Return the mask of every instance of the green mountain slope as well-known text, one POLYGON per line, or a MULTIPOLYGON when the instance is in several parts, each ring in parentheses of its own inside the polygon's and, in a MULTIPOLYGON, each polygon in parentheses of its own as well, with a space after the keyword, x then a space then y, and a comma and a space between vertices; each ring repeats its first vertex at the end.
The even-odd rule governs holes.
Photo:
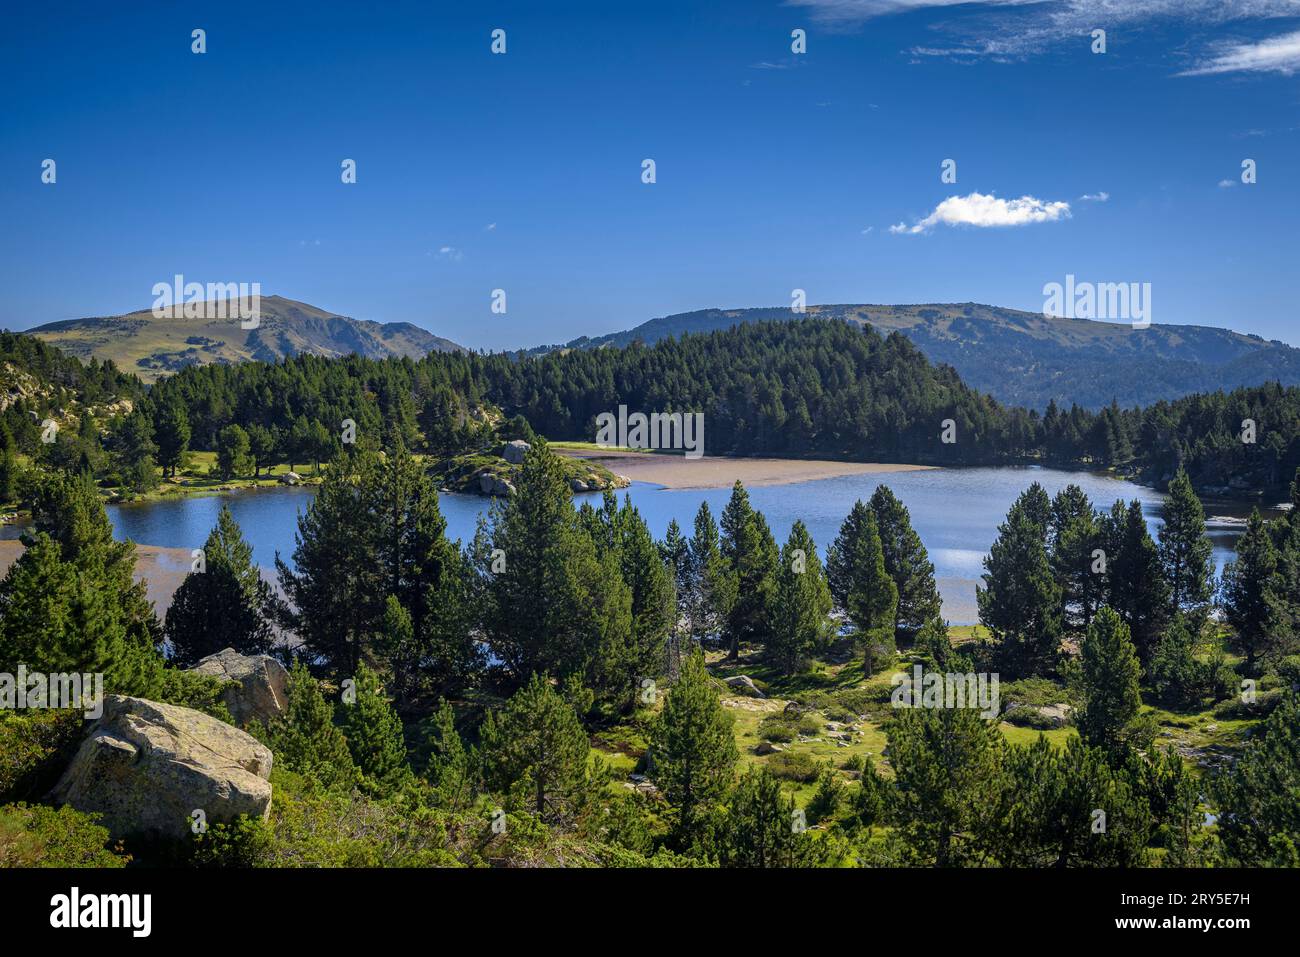
POLYGON ((461 347, 409 323, 380 323, 341 316, 280 296, 262 297, 258 329, 243 330, 237 319, 196 319, 170 314, 158 319, 148 309, 117 317, 86 318, 51 323, 35 327, 29 333, 81 359, 112 359, 118 367, 150 382, 191 365, 230 364, 255 360, 272 362, 285 357, 306 354, 333 357, 355 353, 370 358, 397 356, 419 357, 433 351, 459 351, 461 347))
MULTIPOLYGON (((808 306, 807 316, 837 318, 907 335, 931 361, 953 365, 965 383, 1006 403, 1042 409, 1052 400, 1067 408, 1072 402, 1094 410, 1116 400, 1123 406, 1144 405, 1192 394, 1279 381, 1285 385, 1300 384, 1300 350, 1282 343, 1214 327, 1155 324, 1141 331, 1126 324, 1046 317, 1040 314, 972 303, 953 304, 808 306)), ((717 331, 741 322, 794 319, 790 309, 778 308, 709 309, 654 319, 625 332, 532 350, 534 354, 562 348, 584 349, 626 345, 638 340, 646 344, 683 333, 717 331)))

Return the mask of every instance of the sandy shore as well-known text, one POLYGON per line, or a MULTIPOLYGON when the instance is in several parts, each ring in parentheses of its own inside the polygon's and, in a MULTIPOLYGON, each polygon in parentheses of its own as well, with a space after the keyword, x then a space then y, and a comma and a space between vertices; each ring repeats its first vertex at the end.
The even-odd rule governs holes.
MULTIPOLYGON (((189 550, 137 544, 134 577, 137 581, 144 579, 147 584, 147 598, 154 603, 156 611, 160 618, 164 616, 174 593, 190 569, 191 559, 189 550)), ((13 540, 0 540, 0 577, 4 574, 12 563, 19 557, 24 549, 20 542, 13 540)))
POLYGON ((932 466, 763 458, 703 457, 691 460, 680 454, 663 454, 610 450, 556 449, 561 455, 593 461, 632 480, 656 484, 673 489, 729 488, 738 479, 748 486, 782 485, 848 475, 871 473, 889 473, 927 469, 932 466))

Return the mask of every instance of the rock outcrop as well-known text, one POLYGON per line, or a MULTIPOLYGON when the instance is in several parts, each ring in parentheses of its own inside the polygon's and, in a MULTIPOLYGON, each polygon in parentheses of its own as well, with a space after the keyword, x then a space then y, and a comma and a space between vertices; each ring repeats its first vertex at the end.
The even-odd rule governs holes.
POLYGON ((247 733, 198 711, 139 698, 111 695, 105 697, 104 712, 92 727, 51 795, 55 801, 81 811, 102 814, 102 823, 114 837, 137 836, 189 839, 198 820, 208 824, 231 821, 242 814, 266 820, 270 806, 272 753, 247 733))
POLYGON ((746 675, 730 676, 722 680, 735 691, 743 695, 762 699, 767 697, 754 683, 752 679, 746 675))
POLYGON ((254 718, 265 723, 282 714, 287 706, 288 674, 278 660, 266 655, 244 656, 230 647, 202 659, 190 671, 235 683, 225 690, 223 700, 235 721, 242 726, 254 718))
POLYGON ((528 442, 521 440, 512 440, 504 444, 501 452, 501 456, 507 462, 515 465, 522 464, 526 452, 530 450, 531 446, 528 442))

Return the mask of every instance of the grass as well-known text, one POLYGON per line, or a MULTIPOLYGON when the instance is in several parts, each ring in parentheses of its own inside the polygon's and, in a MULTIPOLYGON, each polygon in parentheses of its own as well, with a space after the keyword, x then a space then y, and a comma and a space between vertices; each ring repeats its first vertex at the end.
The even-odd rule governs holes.
MULTIPOLYGON (((507 481, 516 479, 521 466, 509 463, 500 456, 484 452, 472 452, 430 462, 429 467, 432 475, 439 485, 453 491, 480 494, 478 475, 485 473, 507 481)), ((607 468, 585 460, 561 457, 560 462, 566 481, 578 480, 591 485, 594 476, 605 488, 615 488, 619 485, 617 476, 607 468)))
MULTIPOLYGON (((162 478, 158 487, 147 492, 134 494, 123 493, 121 497, 136 501, 156 500, 182 495, 209 494, 236 489, 272 488, 281 486, 279 479, 291 471, 289 465, 283 464, 262 470, 256 479, 250 476, 222 478, 217 469, 216 452, 197 451, 188 453, 186 466, 174 477, 162 478)), ((323 476, 323 470, 318 472, 314 464, 295 463, 303 484, 318 484, 323 476)))

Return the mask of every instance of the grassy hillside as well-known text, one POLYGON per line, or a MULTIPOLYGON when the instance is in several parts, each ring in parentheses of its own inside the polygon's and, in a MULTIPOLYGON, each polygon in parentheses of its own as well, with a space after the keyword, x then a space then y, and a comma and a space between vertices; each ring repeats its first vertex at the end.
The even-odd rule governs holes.
POLYGON ((255 360, 273 362, 285 357, 306 354, 334 357, 355 353, 372 359, 393 356, 419 357, 433 351, 456 351, 462 347, 408 323, 379 323, 345 317, 278 296, 262 297, 258 329, 244 330, 237 319, 188 319, 171 312, 159 319, 149 309, 117 317, 84 318, 46 324, 30 330, 31 334, 81 359, 106 359, 150 382, 191 365, 231 364, 255 360))
MULTIPOLYGON (((1052 400, 1067 408, 1072 402, 1095 410, 1115 400, 1122 406, 1145 405, 1190 394, 1278 381, 1285 385, 1300 384, 1300 349, 1228 330, 1201 326, 1154 324, 1146 329, 1134 329, 1130 324, 1046 317, 1040 314, 972 303, 953 304, 808 306, 807 315, 834 318, 874 326, 882 332, 899 331, 913 341, 931 361, 953 365, 970 387, 989 393, 1004 403, 1043 409, 1052 400)), ((594 339, 584 337, 561 347, 543 347, 532 352, 628 345, 637 340, 648 345, 665 337, 725 329, 736 323, 795 318, 788 308, 706 309, 654 319, 633 329, 594 339)))

